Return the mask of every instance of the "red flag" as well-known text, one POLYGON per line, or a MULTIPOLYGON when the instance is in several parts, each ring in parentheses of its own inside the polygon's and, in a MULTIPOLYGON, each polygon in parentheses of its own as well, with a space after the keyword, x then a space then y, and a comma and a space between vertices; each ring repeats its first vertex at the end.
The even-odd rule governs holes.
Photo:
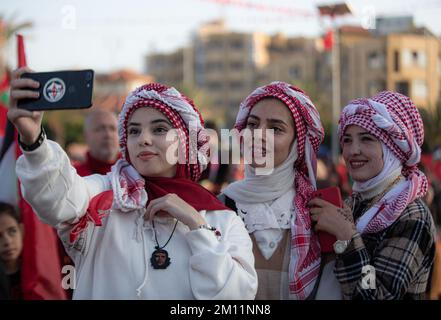
POLYGON ((328 30, 323 38, 323 43, 325 51, 332 51, 333 43, 333 32, 332 30, 328 30))
POLYGON ((24 44, 24 40, 22 35, 17 34, 17 46, 18 62, 18 66, 19 68, 27 66, 26 65, 26 60, 24 44))
MULTIPOLYGON (((41 222, 33 211, 29 204, 23 199, 19 188, 19 206, 24 226, 24 241, 22 259, 21 280, 24 299, 66 299, 66 293, 62 287, 61 266, 58 245, 58 239, 56 233, 52 227, 41 222)), ((18 67, 22 67, 26 66, 26 61, 23 37, 17 34, 18 62, 18 67)), ((16 136, 16 143, 17 157, 22 153, 18 145, 17 133, 16 136)))

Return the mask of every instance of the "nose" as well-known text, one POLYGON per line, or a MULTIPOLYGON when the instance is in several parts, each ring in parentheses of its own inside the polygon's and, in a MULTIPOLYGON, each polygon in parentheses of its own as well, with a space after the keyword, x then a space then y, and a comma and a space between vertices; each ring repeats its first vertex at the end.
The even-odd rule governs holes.
POLYGON ((112 137, 115 133, 115 129, 109 127, 105 129, 105 136, 108 137, 112 137))
POLYGON ((12 241, 12 238, 11 237, 7 235, 3 235, 1 243, 2 243, 2 247, 7 248, 11 245, 12 241))
POLYGON ((150 145, 152 144, 152 137, 150 133, 145 130, 144 129, 138 137, 138 142, 139 146, 150 145))
POLYGON ((265 125, 260 125, 259 127, 255 128, 254 127, 253 134, 254 141, 261 141, 263 145, 264 144, 266 143, 266 131, 267 129, 265 125))
POLYGON ((352 143, 351 144, 349 148, 350 148, 350 155, 359 155, 361 152, 361 147, 359 142, 355 141, 352 143))

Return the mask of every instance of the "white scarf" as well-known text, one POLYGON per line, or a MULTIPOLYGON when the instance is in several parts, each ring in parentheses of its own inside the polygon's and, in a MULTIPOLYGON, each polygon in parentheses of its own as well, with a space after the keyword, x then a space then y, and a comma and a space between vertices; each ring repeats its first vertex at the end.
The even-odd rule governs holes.
POLYGON ((381 172, 376 176, 364 182, 359 182, 355 181, 353 185, 353 191, 360 193, 363 200, 372 198, 377 195, 384 191, 384 189, 400 175, 402 170, 402 163, 386 145, 382 142, 381 142, 383 154, 383 168, 381 172))
POLYGON ((256 175, 256 170, 249 165, 245 165, 245 176, 244 180, 235 182, 226 187, 222 192, 237 203, 253 204, 263 203, 276 200, 293 188, 294 178, 294 164, 297 159, 297 140, 295 140, 288 156, 283 163, 276 167, 274 169, 272 173, 268 175, 256 175))
POLYGON ((297 139, 291 149, 290 153, 283 163, 274 169, 271 175, 255 175, 255 169, 248 165, 245 166, 245 179, 231 184, 223 190, 224 194, 235 201, 239 216, 243 219, 249 233, 253 233, 260 251, 267 261, 273 254, 283 237, 284 230, 291 228, 291 220, 295 217, 293 205, 293 200, 295 196, 295 191, 293 186, 294 178, 294 163, 297 158, 297 139))

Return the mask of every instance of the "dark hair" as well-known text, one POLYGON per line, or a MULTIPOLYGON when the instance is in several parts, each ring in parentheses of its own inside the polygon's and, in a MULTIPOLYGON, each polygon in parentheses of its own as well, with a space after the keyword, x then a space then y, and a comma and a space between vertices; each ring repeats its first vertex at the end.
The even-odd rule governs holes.
POLYGON ((18 214, 17 213, 17 212, 13 206, 9 204, 4 202, 0 202, 0 215, 5 214, 11 217, 16 220, 17 223, 20 223, 20 219, 18 214))

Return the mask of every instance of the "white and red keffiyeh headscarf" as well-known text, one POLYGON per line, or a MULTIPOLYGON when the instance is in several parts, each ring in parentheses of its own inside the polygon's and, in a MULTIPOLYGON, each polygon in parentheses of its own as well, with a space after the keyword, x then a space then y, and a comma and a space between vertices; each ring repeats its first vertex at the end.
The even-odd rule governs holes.
MULTIPOLYGON (((310 215, 307 206, 311 194, 316 188, 316 156, 320 144, 324 137, 324 130, 321 123, 319 113, 307 95, 300 89, 287 83, 281 82, 272 82, 271 84, 258 88, 253 92, 241 103, 236 121, 235 128, 241 131, 246 127, 247 119, 252 108, 261 100, 267 98, 275 98, 284 103, 291 111, 295 125, 296 139, 291 156, 296 157, 293 162, 293 178, 286 187, 290 188, 294 187, 294 198, 292 202, 296 213, 291 221, 291 245, 289 271, 289 286, 290 296, 295 299, 306 299, 313 289, 319 272, 320 262, 320 249, 317 237, 312 229, 310 215)), ((285 190, 272 190, 276 188, 271 181, 271 176, 277 174, 277 169, 268 177, 262 176, 262 181, 255 177, 248 193, 254 190, 257 194, 254 198, 258 201, 276 200, 267 197, 280 197, 285 190), (261 191, 263 187, 269 190, 261 191)), ((240 188, 247 187, 246 179, 237 183, 239 187, 228 189, 229 193, 225 192, 229 197, 234 189, 241 193, 240 188)), ((284 176, 279 178, 283 180, 284 176)))
MULTIPOLYGON (((87 213, 73 228, 70 237, 71 242, 75 241, 80 233, 86 228, 88 223, 93 222, 96 226, 101 226, 101 219, 105 216, 104 212, 110 208, 118 209, 122 212, 129 213, 145 208, 149 201, 170 193, 175 193, 197 210, 220 210, 227 209, 215 196, 196 182, 202 172, 206 168, 209 150, 208 137, 204 130, 202 117, 191 100, 180 93, 175 89, 156 83, 151 83, 140 87, 133 91, 127 98, 120 114, 118 122, 119 140, 122 156, 112 167, 108 175, 112 189, 98 195, 91 200, 87 213), (142 177, 132 165, 127 150, 127 123, 134 111, 142 107, 151 107, 161 112, 169 119, 173 126, 178 131, 180 154, 185 156, 184 161, 178 163, 175 177, 171 178, 163 177, 142 177)), ((137 235, 138 241, 140 233, 138 229, 137 235)))
POLYGON ((205 132, 203 119, 191 100, 173 88, 156 83, 152 83, 142 86, 133 91, 126 99, 125 103, 120 113, 118 122, 119 142, 123 159, 119 160, 112 168, 111 175, 111 182, 114 195, 114 207, 127 212, 144 207, 148 201, 169 193, 176 193, 187 202, 198 210, 213 210, 225 208, 213 195, 196 183, 202 172, 207 166, 209 153, 208 136, 205 132), (131 164, 127 148, 127 124, 134 111, 142 107, 151 107, 161 112, 170 120, 174 128, 178 130, 180 154, 186 157, 178 160, 176 176, 172 178, 158 177, 142 177, 131 164))
POLYGON ((339 122, 339 127, 338 131, 341 143, 346 128, 351 125, 356 125, 366 130, 380 140, 383 145, 383 158, 385 165, 382 172, 377 176, 364 183, 358 183, 357 191, 362 191, 369 185, 380 179, 387 179, 385 169, 398 169, 405 179, 396 185, 384 195, 382 199, 371 208, 356 222, 357 230, 361 233, 375 233, 385 229, 396 221, 408 204, 425 195, 428 189, 428 182, 426 176, 417 168, 421 155, 421 148, 424 138, 424 129, 421 117, 416 107, 409 98, 399 93, 384 91, 369 99, 357 99, 353 101, 343 109, 339 122), (391 163, 398 163, 398 167, 394 165, 384 168, 391 163))

